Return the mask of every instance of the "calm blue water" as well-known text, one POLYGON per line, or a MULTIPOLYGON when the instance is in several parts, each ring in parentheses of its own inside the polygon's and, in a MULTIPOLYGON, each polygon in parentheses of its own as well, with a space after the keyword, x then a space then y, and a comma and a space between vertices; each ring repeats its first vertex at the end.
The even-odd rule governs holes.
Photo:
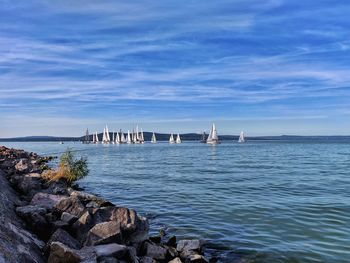
POLYGON ((303 262, 350 262, 350 143, 249 142, 245 144, 229 143, 213 146, 197 143, 184 143, 180 145, 169 145, 165 143, 137 145, 88 145, 68 143, 63 145, 55 143, 4 143, 5 145, 45 154, 56 154, 65 150, 68 146, 76 150, 78 155, 88 156, 90 175, 79 184, 88 190, 112 201, 116 204, 136 209, 141 214, 148 216, 151 220, 152 232, 156 232, 161 228, 165 228, 169 233, 184 237, 199 237, 209 241, 208 247, 219 250, 224 262, 303 262))

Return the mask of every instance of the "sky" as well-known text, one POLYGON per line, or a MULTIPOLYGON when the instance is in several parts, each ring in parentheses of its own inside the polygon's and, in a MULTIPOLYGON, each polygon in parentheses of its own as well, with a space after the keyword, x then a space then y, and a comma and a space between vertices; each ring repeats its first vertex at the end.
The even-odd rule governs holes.
POLYGON ((312 0, 306 1, 284 0, 232 0, 204 1, 182 0, 170 1, 64 0, 56 1, 34 0, 0 0, 0 137, 8 137, 34 135, 81 136, 87 127, 92 131, 102 132, 104 125, 108 124, 110 130, 117 129, 127 130, 137 123, 147 131, 182 133, 208 131, 212 122, 216 123, 219 134, 237 134, 243 129, 248 136, 289 134, 304 135, 350 135, 350 2, 346 0, 312 0))

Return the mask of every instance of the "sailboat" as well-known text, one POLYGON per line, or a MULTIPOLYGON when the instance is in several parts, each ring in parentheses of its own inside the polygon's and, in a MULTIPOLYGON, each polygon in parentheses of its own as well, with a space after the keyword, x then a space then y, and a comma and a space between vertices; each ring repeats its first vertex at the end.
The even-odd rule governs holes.
POLYGON ((121 135, 120 142, 122 143, 126 143, 127 141, 125 137, 123 132, 120 130, 121 135))
POLYGON ((139 135, 140 139, 139 137, 140 143, 144 143, 144 136, 142 128, 141 127, 140 137, 139 135))
POLYGON ((95 142, 96 144, 99 143, 99 140, 97 132, 95 134, 95 142))
POLYGON ((116 144, 120 144, 120 139, 118 131, 116 134, 115 141, 116 144))
POLYGON ((219 144, 220 142, 218 137, 216 128, 214 123, 213 123, 208 137, 206 143, 209 144, 219 144))
POLYGON ((105 127, 103 131, 102 142, 103 144, 107 143, 106 131, 105 127))
POLYGON ((126 143, 130 144, 131 143, 132 143, 129 129, 127 135, 127 139, 126 143))
POLYGON ((238 141, 240 143, 244 143, 245 141, 244 133, 245 132, 241 131, 238 141))
POLYGON ((172 133, 169 139, 169 143, 171 144, 175 143, 174 137, 172 133))
POLYGON ((106 124, 106 133, 107 143, 110 143, 110 137, 108 127, 106 124))
POLYGON ((176 142, 177 144, 181 143, 181 139, 179 133, 177 135, 176 142))
POLYGON ((115 144, 115 133, 113 131, 112 138, 112 144, 115 144))
POLYGON ((151 143, 157 143, 156 137, 154 132, 153 132, 151 140, 151 143))

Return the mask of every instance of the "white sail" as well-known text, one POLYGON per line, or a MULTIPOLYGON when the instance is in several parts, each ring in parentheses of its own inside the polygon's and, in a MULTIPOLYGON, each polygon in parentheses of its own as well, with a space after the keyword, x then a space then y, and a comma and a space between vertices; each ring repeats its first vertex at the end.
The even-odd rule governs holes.
POLYGON ((144 143, 144 136, 142 128, 141 127, 140 138, 140 142, 143 143, 144 143))
POLYGON ((99 141, 97 131, 95 135, 96 143, 100 142, 99 141))
POLYGON ((119 134, 117 131, 115 139, 115 143, 119 144, 120 143, 120 139, 119 134))
POLYGON ((128 129, 127 139, 127 143, 130 144, 132 142, 131 139, 130 132, 128 129))
POLYGON ((214 123, 213 123, 211 128, 210 133, 207 139, 207 143, 212 144, 216 144, 220 143, 218 137, 217 131, 214 123))
POLYGON ((179 133, 177 134, 176 143, 181 143, 181 139, 179 133))
POLYGON ((153 132, 151 140, 151 143, 156 143, 157 142, 156 139, 155 133, 153 132))
POLYGON ((134 143, 138 143, 137 136, 137 135, 134 131, 133 129, 132 138, 132 142, 134 143))
POLYGON ((174 138, 172 133, 169 139, 169 143, 171 144, 175 143, 174 138))
POLYGON ((110 142, 110 139, 108 127, 106 124, 106 134, 107 142, 110 142))
POLYGON ((115 133, 113 131, 112 136, 112 142, 114 145, 115 141, 115 133))
POLYGON ((92 135, 93 136, 92 141, 94 143, 96 143, 95 136, 94 132, 92 135))
POLYGON ((136 127, 136 139, 135 137, 136 141, 140 141, 140 138, 138 124, 136 127))
POLYGON ((123 132, 121 132, 121 136, 120 141, 122 143, 126 143, 127 142, 123 132))
POLYGON ((238 141, 240 143, 244 143, 245 141, 244 133, 245 132, 241 131, 238 141))
POLYGON ((107 142, 106 133, 106 129, 104 128, 103 132, 102 143, 106 143, 107 142))

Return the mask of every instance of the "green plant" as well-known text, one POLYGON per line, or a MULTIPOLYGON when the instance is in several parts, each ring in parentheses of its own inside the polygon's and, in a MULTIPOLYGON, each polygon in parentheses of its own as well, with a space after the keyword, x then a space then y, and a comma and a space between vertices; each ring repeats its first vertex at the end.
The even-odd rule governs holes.
POLYGON ((61 156, 57 170, 53 170, 45 171, 43 175, 44 178, 51 181, 57 181, 61 179, 65 180, 69 185, 78 180, 88 175, 89 170, 87 164, 87 159, 85 158, 76 159, 72 151, 68 148, 61 156))

